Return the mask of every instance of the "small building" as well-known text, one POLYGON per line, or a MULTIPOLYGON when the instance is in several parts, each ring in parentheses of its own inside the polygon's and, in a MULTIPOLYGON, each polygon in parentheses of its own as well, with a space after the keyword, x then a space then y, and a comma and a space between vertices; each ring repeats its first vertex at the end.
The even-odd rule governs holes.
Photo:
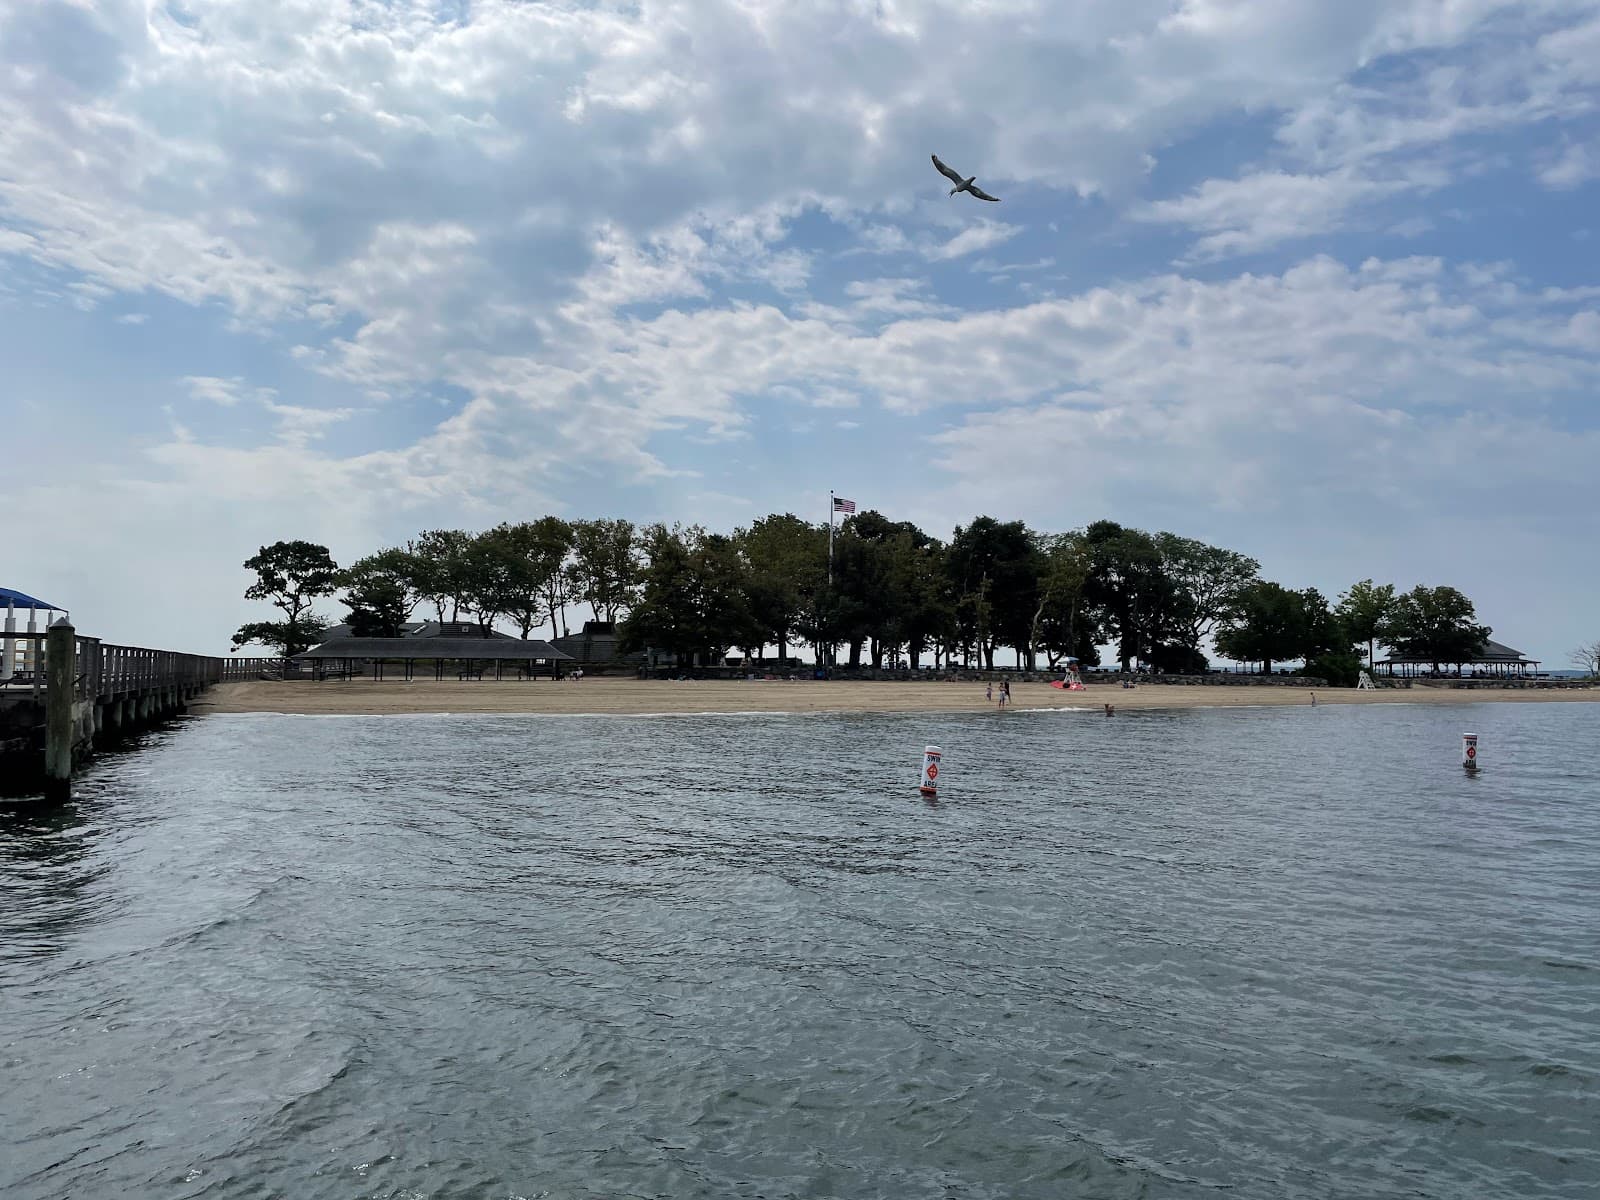
POLYGON ((636 665, 646 660, 645 652, 619 653, 619 637, 613 623, 598 620, 585 621, 581 632, 553 639, 553 645, 582 665, 621 663, 636 665))
POLYGON ((1486 641, 1479 654, 1459 662, 1439 663, 1436 675, 1434 661, 1396 656, 1375 663, 1376 672, 1388 676, 1413 677, 1464 677, 1516 679, 1536 674, 1540 663, 1527 657, 1521 652, 1491 639, 1486 641))

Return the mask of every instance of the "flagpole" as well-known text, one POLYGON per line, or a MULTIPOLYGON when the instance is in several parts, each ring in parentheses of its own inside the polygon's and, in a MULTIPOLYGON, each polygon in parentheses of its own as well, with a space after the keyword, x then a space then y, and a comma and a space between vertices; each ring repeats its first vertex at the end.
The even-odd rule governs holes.
POLYGON ((834 545, 834 522, 835 502, 834 493, 830 489, 829 520, 828 572, 828 583, 831 588, 834 545))
MULTIPOLYGON (((834 552, 834 531, 835 497, 833 492, 830 488, 829 516, 828 569, 827 573, 828 591, 831 597, 833 556, 834 552)), ((831 667, 833 660, 833 647, 830 643, 826 651, 827 666, 831 667)))

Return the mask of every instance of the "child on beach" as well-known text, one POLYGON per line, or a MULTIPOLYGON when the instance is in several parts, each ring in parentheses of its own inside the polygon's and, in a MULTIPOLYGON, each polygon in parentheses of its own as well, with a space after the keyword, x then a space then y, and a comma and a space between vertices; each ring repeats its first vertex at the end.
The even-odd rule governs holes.
POLYGON ((987 702, 993 701, 993 686, 992 681, 986 684, 985 698, 987 702))

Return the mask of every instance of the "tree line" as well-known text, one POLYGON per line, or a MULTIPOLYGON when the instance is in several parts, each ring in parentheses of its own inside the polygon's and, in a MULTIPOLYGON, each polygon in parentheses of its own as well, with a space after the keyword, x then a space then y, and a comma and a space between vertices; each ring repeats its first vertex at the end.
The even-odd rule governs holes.
POLYGON ((1306 673, 1351 686, 1380 643, 1403 656, 1439 666, 1472 658, 1492 631, 1477 622, 1472 602, 1456 588, 1418 586, 1407 592, 1363 579, 1331 602, 1315 588, 1296 589, 1261 578, 1259 562, 1243 554, 1168 532, 1151 533, 1104 520, 1061 534, 981 515, 941 541, 909 523, 866 510, 843 520, 829 549, 829 527, 788 513, 767 515, 727 535, 696 525, 635 524, 621 519, 570 520, 549 516, 476 532, 436 529, 340 568, 323 545, 302 541, 275 542, 244 563, 257 577, 244 595, 274 604, 282 619, 247 623, 234 635, 234 649, 253 642, 291 656, 318 642, 329 621, 313 609, 317 599, 338 595, 355 636, 396 636, 424 605, 443 623, 471 616, 484 632, 505 623, 523 637, 548 628, 551 638, 567 634, 569 611, 586 606, 596 620, 616 624, 623 650, 654 648, 688 661, 717 662, 732 649, 758 658, 767 647, 808 646, 815 662, 871 663, 993 668, 996 653, 1009 648, 1027 669, 1057 668, 1068 656, 1095 667, 1106 645, 1123 671, 1137 663, 1166 674, 1205 671, 1207 638, 1221 657, 1271 672, 1275 663, 1304 662, 1306 673))

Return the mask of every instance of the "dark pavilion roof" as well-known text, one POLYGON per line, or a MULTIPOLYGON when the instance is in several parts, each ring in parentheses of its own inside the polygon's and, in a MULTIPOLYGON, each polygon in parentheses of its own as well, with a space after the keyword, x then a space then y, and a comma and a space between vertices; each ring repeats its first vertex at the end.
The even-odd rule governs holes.
MULTIPOLYGON (((1462 663, 1475 664, 1479 663, 1490 664, 1498 663, 1507 664, 1525 663, 1536 665, 1536 660, 1530 660, 1521 652, 1489 638, 1480 654, 1463 659, 1462 663)), ((1429 662, 1433 660, 1395 656, 1384 661, 1395 663, 1411 663, 1429 662)))
POLYGON ((298 656, 313 659, 395 659, 430 660, 440 659, 570 660, 571 656, 560 651, 548 641, 501 637, 362 638, 351 637, 330 639, 298 656))
MULTIPOLYGON (((483 626, 475 622, 451 622, 442 624, 436 620, 406 622, 400 626, 402 636, 409 639, 420 638, 434 639, 442 637, 477 637, 483 634, 483 626)), ((348 622, 342 622, 326 628, 323 633, 324 640, 345 639, 354 636, 348 622)), ((488 637, 505 640, 511 636, 497 630, 490 630, 488 637)))

